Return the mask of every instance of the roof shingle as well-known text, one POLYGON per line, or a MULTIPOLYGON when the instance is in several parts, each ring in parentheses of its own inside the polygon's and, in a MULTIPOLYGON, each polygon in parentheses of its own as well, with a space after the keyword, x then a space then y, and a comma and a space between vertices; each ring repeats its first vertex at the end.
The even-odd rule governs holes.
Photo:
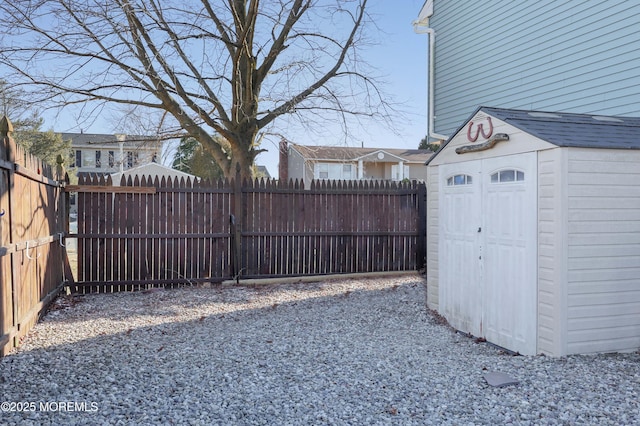
POLYGON ((640 149, 640 118, 636 117, 614 116, 605 116, 594 114, 582 114, 558 112, 547 112, 481 107, 480 110, 539 138, 555 145, 563 147, 607 148, 612 149, 640 149))

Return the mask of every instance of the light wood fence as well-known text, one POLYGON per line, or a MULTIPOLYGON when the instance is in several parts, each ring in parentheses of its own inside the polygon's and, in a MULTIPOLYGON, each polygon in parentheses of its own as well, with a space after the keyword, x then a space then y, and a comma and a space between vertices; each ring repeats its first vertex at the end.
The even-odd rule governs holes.
POLYGON ((11 136, 12 125, 5 116, 0 122, 0 328, 0 349, 2 356, 16 346, 63 287, 65 280, 71 276, 63 245, 67 220, 63 187, 50 166, 28 154, 16 144, 11 136))

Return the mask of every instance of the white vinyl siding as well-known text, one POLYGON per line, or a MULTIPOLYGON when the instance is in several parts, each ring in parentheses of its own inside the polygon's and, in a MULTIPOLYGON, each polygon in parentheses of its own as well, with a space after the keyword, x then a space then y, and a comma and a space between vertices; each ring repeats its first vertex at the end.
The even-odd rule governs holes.
POLYGON ((440 194, 439 189, 439 167, 428 167, 427 184, 427 191, 428 195, 427 202, 427 267, 428 272, 427 276, 427 304, 429 308, 438 311, 440 306, 438 297, 439 289, 439 270, 438 266, 439 260, 438 251, 439 239, 438 241, 439 229, 439 204, 438 202, 440 194))
POLYGON ((563 172, 566 168, 566 150, 560 149, 538 151, 538 288, 538 352, 550 355, 561 355, 567 353, 562 343, 566 341, 566 309, 566 272, 565 268, 566 250, 566 180, 563 176, 563 172))
POLYGON ((577 2, 561 2, 550 0, 516 2, 504 0, 482 0, 474 2, 472 7, 460 7, 458 2, 434 0, 434 13, 429 22, 435 33, 435 132, 449 136, 466 119, 469 112, 479 105, 489 105, 507 108, 636 116, 640 115, 640 87, 637 83, 637 71, 640 67, 640 57, 637 53, 637 47, 640 42, 640 2, 624 0, 577 2))
POLYGON ((584 149, 570 149, 568 161, 568 320, 568 353, 580 353, 610 351, 632 351, 640 348, 640 337, 637 331, 640 326, 640 231, 640 151, 584 149))

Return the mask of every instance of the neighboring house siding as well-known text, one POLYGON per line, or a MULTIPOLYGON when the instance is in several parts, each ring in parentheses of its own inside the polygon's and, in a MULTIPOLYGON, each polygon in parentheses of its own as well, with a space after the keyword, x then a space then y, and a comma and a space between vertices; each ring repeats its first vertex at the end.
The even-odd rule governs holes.
POLYGON ((409 167, 409 178, 413 180, 425 181, 427 177, 427 168, 422 164, 410 164, 409 167))
POLYGON ((620 0, 577 2, 484 0, 462 7, 455 1, 435 0, 430 25, 435 31, 435 132, 449 136, 478 105, 486 105, 509 108, 635 116, 640 115, 640 86, 639 81, 640 57, 637 53, 637 47, 640 42, 640 2, 620 0))
POLYGON ((305 159, 295 150, 289 148, 288 163, 288 173, 290 179, 298 179, 302 178, 305 183, 309 183, 313 177, 313 170, 308 168, 305 169, 305 159))
POLYGON ((640 310, 640 185, 640 151, 616 151, 592 149, 570 149, 568 161, 568 184, 569 190, 568 213, 568 353, 582 353, 604 351, 635 351, 639 348, 640 310))
POLYGON ((565 340, 562 336, 566 336, 566 314, 563 308, 566 304, 566 273, 564 268, 566 256, 566 218, 564 213, 566 206, 566 183, 562 176, 566 166, 563 157, 567 150, 559 149, 538 151, 538 308, 538 352, 546 354, 564 354, 566 349, 561 347, 561 342, 565 340))
POLYGON ((364 178, 373 180, 378 179, 385 179, 385 163, 366 163, 364 166, 364 178))

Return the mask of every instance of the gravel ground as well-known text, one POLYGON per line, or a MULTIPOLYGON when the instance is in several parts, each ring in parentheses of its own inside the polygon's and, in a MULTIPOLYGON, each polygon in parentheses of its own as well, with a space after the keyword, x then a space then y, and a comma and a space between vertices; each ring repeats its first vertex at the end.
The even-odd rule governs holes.
POLYGON ((255 287, 201 288, 61 298, 29 335, 20 349, 0 361, 0 387, 3 403, 0 424, 83 424, 304 425, 441 424, 638 424, 640 420, 640 353, 559 358, 514 356, 456 333, 425 308, 424 280, 417 276, 397 277, 255 287), (500 388, 489 386, 482 375, 490 371, 503 372, 519 380, 519 384, 500 388))

